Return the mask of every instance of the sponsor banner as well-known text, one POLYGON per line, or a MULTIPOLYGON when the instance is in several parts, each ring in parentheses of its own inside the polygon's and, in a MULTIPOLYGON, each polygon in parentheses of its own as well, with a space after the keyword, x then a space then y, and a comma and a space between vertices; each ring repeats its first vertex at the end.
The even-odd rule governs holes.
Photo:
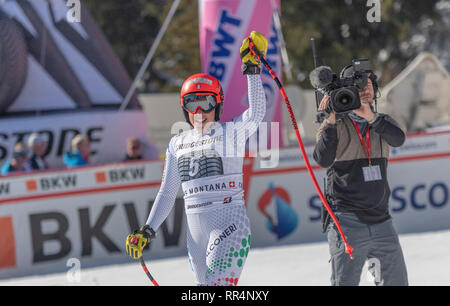
POLYGON ((85 167, 68 170, 36 172, 32 174, 15 176, 0 178, 0 204, 18 201, 32 199, 39 197, 70 195, 77 193, 103 191, 122 186, 146 185, 150 182, 159 181, 162 175, 162 164, 158 161, 153 162, 143 161, 138 162, 122 163, 111 165, 92 167, 85 167))
MULTIPOLYGON (((260 159, 245 163, 246 171, 244 178, 247 194, 247 205, 252 227, 252 244, 258 246, 323 240, 327 238, 321 231, 321 201, 314 187, 301 156, 298 148, 280 150, 280 164, 276 169, 262 169, 258 166, 260 159), (299 159, 295 163, 296 153, 299 159)), ((390 212, 398 233, 404 233, 437 230, 450 228, 449 220, 450 216, 450 175, 448 171, 450 164, 450 131, 438 133, 409 135, 404 145, 391 157, 388 169, 388 177, 391 190, 390 203, 390 212)), ((311 157, 311 163, 318 182, 321 186, 326 176, 326 170, 317 166, 311 157)), ((308 155, 313 152, 314 146, 307 146, 308 155)))
MULTIPOLYGON (((275 28, 273 18, 273 10, 280 7, 280 1, 260 0, 199 0, 200 30, 200 49, 203 72, 218 78, 224 90, 226 105, 221 120, 226 122, 239 115, 248 108, 248 91, 246 78, 242 74, 239 52, 240 46, 244 38, 249 36, 253 29, 265 35, 268 40, 268 48, 266 59, 281 81, 282 75, 281 59, 278 33, 275 28)), ((266 69, 264 67, 261 75, 267 99, 267 109, 264 121, 269 122, 281 122, 281 97, 277 86, 266 69)), ((279 135, 281 140, 281 129, 279 135)))
POLYGON ((397 148, 392 148, 390 155, 391 159, 396 159, 404 157, 408 157, 434 154, 438 155, 448 153, 449 149, 450 141, 450 132, 436 132, 427 134, 421 133, 415 133, 409 134, 405 142, 401 147, 397 148))
POLYGON ((63 154, 70 150, 72 138, 79 133, 87 135, 90 139, 91 153, 89 162, 93 164, 108 163, 120 161, 126 156, 126 139, 130 137, 140 138, 144 145, 144 157, 149 158, 158 158, 157 153, 153 149, 153 145, 148 141, 147 132, 147 121, 144 113, 140 111, 126 111, 122 112, 112 111, 46 115, 21 118, 5 118, 0 121, 0 164, 6 162, 11 155, 15 143, 22 141, 27 142, 29 136, 35 131, 48 141, 45 155, 51 169, 63 167, 63 154), (23 125, 26 120, 27 124, 23 125))
MULTIPOLYGON (((323 240, 327 238, 321 231, 321 207, 322 203, 316 192, 307 172, 301 170, 293 172, 277 173, 273 175, 262 175, 251 178, 247 205, 252 227, 252 245, 262 246, 323 240)), ((390 203, 390 212, 398 233, 407 233, 446 229, 450 228, 449 220, 450 216, 450 176, 447 170, 450 166, 450 156, 437 159, 415 160, 404 162, 391 162, 388 169, 391 192, 390 203)), ((314 171, 318 180, 321 183, 326 174, 324 169, 314 171)))
MULTIPOLYGON (((277 170, 283 169, 295 169, 299 167, 306 167, 304 160, 298 145, 279 150, 275 148, 274 150, 263 151, 259 153, 259 158, 256 159, 253 170, 259 170, 264 171, 264 169, 276 168, 277 170)), ((315 168, 319 168, 313 157, 314 146, 305 146, 305 150, 311 165, 315 168)))
MULTIPOLYGON (((10 196, 0 195, 0 278, 42 273, 67 271, 66 263, 71 258, 79 259, 83 267, 100 264, 109 264, 133 261, 124 252, 125 238, 130 232, 144 224, 158 192, 162 171, 163 163, 158 161, 108 165, 100 167, 81 168, 69 171, 58 171, 0 179, 0 190, 11 192, 10 196), (27 186, 35 189, 28 192, 27 186)), ((326 236, 321 231, 321 202, 306 170, 301 161, 287 167, 281 163, 281 167, 274 169, 259 169, 254 165, 259 160, 248 158, 244 161, 244 185, 249 218, 251 223, 253 247, 324 240, 326 236)), ((389 179, 391 190, 390 209, 397 231, 402 233, 449 229, 450 209, 450 144, 449 140, 450 132, 413 136, 415 143, 438 142, 439 151, 430 151, 418 156, 413 150, 399 159, 392 158, 388 168, 389 179)), ((150 259, 186 254, 186 225, 183 193, 180 187, 177 199, 171 213, 160 229, 145 256, 150 259)), ((319 182, 326 176, 325 169, 317 168, 315 173, 319 182)), ((222 229, 224 237, 236 229, 230 223, 230 227, 222 229)), ((280 156, 291 155, 291 149, 280 150, 280 156)))
MULTIPOLYGON (((390 156, 390 160, 408 160, 417 157, 421 158, 425 155, 431 158, 448 155, 450 143, 450 132, 444 131, 445 132, 425 133, 412 133, 408 134, 404 144, 398 148, 391 148, 390 156)), ((296 145, 278 151, 275 149, 271 151, 264 151, 260 152, 259 157, 253 165, 253 171, 262 171, 267 168, 271 168, 272 165, 276 166, 277 170, 284 169, 289 169, 293 170, 306 167, 306 164, 298 146, 296 145)), ((314 145, 305 145, 305 149, 310 163, 315 170, 320 168, 315 161, 313 157, 314 145)))
MULTIPOLYGON (((83 266, 110 263, 126 262, 130 258, 124 253, 125 239, 128 234, 145 223, 158 191, 162 174, 162 162, 141 162, 94 167, 69 171, 63 171, 15 177, 8 182, 13 192, 11 197, 0 197, 0 278, 48 272, 67 270, 66 263, 69 258, 78 258, 83 266), (21 189, 14 187, 21 184, 21 189)), ((155 257, 184 254, 186 250, 185 245, 184 210, 181 189, 171 213, 158 232, 158 237, 147 252, 146 256, 155 257)))
MULTIPOLYGON (((0 205, 0 228, 2 232, 0 240, 0 278, 48 272, 67 271, 66 263, 71 257, 80 260, 82 268, 91 265, 126 262, 132 261, 125 252, 125 240, 127 235, 144 224, 159 188, 143 188, 82 195, 40 199, 11 205, 0 205)), ((150 245, 150 250, 145 253, 147 258, 184 254, 186 250, 184 209, 182 200, 178 199, 175 204, 171 214, 158 232, 158 238, 150 245)))

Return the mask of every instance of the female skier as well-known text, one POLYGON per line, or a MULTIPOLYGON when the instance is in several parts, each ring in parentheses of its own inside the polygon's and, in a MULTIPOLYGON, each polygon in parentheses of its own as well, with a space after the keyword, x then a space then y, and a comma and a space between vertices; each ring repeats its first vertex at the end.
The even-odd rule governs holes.
MULTIPOLYGON (((260 64, 249 51, 249 38, 245 38, 240 48, 243 75, 247 75, 249 107, 246 111, 232 121, 232 126, 216 122, 221 118, 224 96, 219 80, 207 74, 196 74, 188 78, 184 83, 181 90, 181 104, 187 121, 194 128, 173 137, 168 146, 161 186, 147 221, 141 229, 128 236, 126 242, 127 254, 136 259, 141 258, 143 248, 155 237, 155 233, 172 209, 180 184, 183 190, 187 223, 187 239, 188 255, 197 285, 237 285, 249 250, 251 240, 249 220, 247 216, 243 195, 242 170, 246 139, 257 130, 259 124, 265 115, 266 105, 265 95, 260 76, 260 64)), ((249 37, 260 53, 265 55, 267 51, 267 38, 254 30, 249 37)))

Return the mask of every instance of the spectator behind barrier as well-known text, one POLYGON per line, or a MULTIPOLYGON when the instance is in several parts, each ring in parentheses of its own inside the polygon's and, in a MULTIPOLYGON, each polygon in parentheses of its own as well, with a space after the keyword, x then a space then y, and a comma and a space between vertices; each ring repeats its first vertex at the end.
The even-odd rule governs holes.
POLYGON ((32 154, 28 162, 29 166, 31 170, 44 170, 49 168, 44 156, 46 149, 47 145, 47 141, 41 136, 37 133, 32 133, 28 139, 28 146, 30 149, 32 154))
POLYGON ((127 153, 123 161, 127 161, 140 160, 142 159, 142 145, 139 139, 135 138, 128 138, 127 141, 127 148, 126 146, 127 153))
POLYGON ((88 137, 85 135, 77 134, 72 140, 71 147, 71 151, 65 153, 63 157, 63 161, 67 168, 71 168, 75 167, 88 165, 90 150, 90 143, 88 137))
POLYGON ((29 153, 29 151, 25 144, 21 142, 19 142, 14 146, 13 153, 11 159, 6 162, 1 169, 1 175, 7 175, 13 172, 27 171, 31 170, 27 164, 29 153))

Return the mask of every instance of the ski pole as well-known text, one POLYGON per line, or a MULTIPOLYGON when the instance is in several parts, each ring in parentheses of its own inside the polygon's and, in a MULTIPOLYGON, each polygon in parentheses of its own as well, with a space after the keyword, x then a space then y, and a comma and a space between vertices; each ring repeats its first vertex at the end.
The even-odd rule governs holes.
POLYGON ((249 36, 249 49, 253 55, 257 57, 264 65, 278 86, 281 94, 285 102, 297 139, 299 146, 307 167, 309 173, 317 191, 321 200, 331 217, 335 223, 342 238, 345 246, 345 253, 349 254, 350 258, 353 259, 353 249, 348 243, 341 226, 335 215, 331 209, 324 196, 319 186, 310 164, 298 129, 297 122, 290 103, 282 84, 273 70, 267 62, 264 57, 255 46, 249 36))
POLYGON ((159 286, 159 285, 156 281, 152 276, 147 267, 143 258, 142 256, 140 259, 140 263, 144 271, 150 280, 153 284, 155 286, 159 286))

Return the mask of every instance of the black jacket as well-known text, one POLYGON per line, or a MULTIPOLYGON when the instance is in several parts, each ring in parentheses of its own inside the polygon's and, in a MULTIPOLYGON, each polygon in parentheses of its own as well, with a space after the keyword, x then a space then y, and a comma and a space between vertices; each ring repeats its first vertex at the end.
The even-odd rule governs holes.
POLYGON ((39 157, 34 154, 31 157, 28 162, 32 170, 43 170, 48 169, 48 166, 46 161, 40 157, 39 157))
POLYGON ((320 126, 317 136, 317 141, 313 155, 314 158, 319 165, 327 169, 327 199, 336 211, 350 211, 355 213, 361 222, 368 224, 380 223, 390 218, 388 206, 390 191, 387 179, 387 169, 390 147, 397 147, 403 145, 405 138, 405 134, 394 120, 387 115, 379 114, 378 118, 370 127, 371 151, 371 159, 372 165, 379 165, 381 171, 382 179, 365 183, 362 168, 368 166, 368 156, 361 143, 352 121, 346 116, 337 119, 336 125, 330 125, 325 122, 320 126))

